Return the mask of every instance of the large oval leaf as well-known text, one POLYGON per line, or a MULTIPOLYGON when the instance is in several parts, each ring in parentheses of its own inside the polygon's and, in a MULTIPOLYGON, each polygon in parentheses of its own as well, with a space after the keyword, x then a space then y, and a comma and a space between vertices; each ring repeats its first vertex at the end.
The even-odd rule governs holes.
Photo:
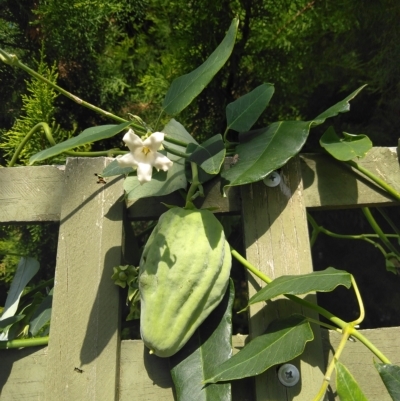
POLYGON ((361 158, 365 156, 367 152, 371 149, 373 145, 370 139, 365 135, 354 135, 343 132, 343 137, 341 138, 337 135, 333 127, 329 127, 325 133, 322 136, 320 140, 320 145, 337 160, 344 161, 348 161, 357 157, 361 158))
POLYGON ((310 128, 324 123, 327 118, 331 118, 341 113, 349 111, 350 107, 349 101, 353 99, 364 87, 364 85, 342 100, 322 113, 313 120, 308 122, 300 121, 290 121, 276 122, 265 128, 244 133, 240 135, 241 144, 237 148, 238 160, 236 164, 221 174, 222 178, 221 182, 225 196, 225 188, 231 186, 243 185, 262 180, 264 178, 273 171, 281 167, 301 150, 308 136, 310 128))
POLYGON ((215 365, 223 362, 231 356, 232 348, 231 344, 232 326, 232 308, 234 300, 234 286, 232 280, 231 281, 224 298, 220 304, 197 330, 191 339, 179 353, 170 358, 170 361, 173 366, 171 373, 177 395, 177 401, 185 401, 189 400, 204 401, 231 401, 231 386, 229 383, 215 384, 204 386, 202 382, 212 371, 215 365))
POLYGON ((236 37, 238 25, 238 19, 234 19, 224 39, 216 49, 203 64, 193 71, 174 80, 171 85, 165 97, 162 107, 167 114, 174 115, 180 112, 190 104, 196 96, 198 96, 215 75, 225 64, 232 52, 236 37))
POLYGON ((267 106, 274 92, 274 86, 268 83, 264 83, 256 88, 252 91, 226 106, 227 128, 240 132, 244 132, 250 130, 267 106))
POLYGON ((351 274, 345 271, 330 267, 322 271, 318 271, 307 274, 299 275, 288 275, 279 277, 275 279, 269 284, 263 288, 250 298, 249 305, 276 297, 285 294, 298 295, 305 294, 316 291, 321 292, 326 292, 333 291, 337 286, 342 285, 348 288, 351 286, 351 274))
POLYGON ((345 366, 339 362, 336 362, 336 384, 337 392, 341 401, 368 401, 357 383, 354 378, 345 366))
POLYGON ((273 171, 287 163, 287 161, 299 152, 307 139, 311 122, 297 121, 285 121, 281 122, 276 122, 265 128, 249 132, 241 137, 246 139, 251 138, 245 142, 240 144, 236 149, 238 156, 238 161, 229 169, 222 172, 222 184, 224 189, 229 186, 243 185, 261 180, 273 171))
POLYGON ((62 153, 64 152, 83 145, 101 140, 112 137, 119 133, 123 130, 129 126, 130 122, 126 122, 118 125, 108 125, 92 127, 85 130, 77 136, 69 139, 54 146, 37 153, 30 158, 29 162, 32 164, 37 161, 44 160, 62 153))
POLYGON ((250 342, 239 352, 222 364, 216 367, 212 375, 208 376, 204 383, 215 383, 219 381, 228 381, 258 375, 274 365, 286 362, 301 354, 304 350, 306 343, 314 339, 312 330, 309 323, 304 317, 298 315, 294 315, 286 319, 272 323, 268 329, 269 333, 257 337, 250 342))
POLYGON ((378 371, 382 380, 384 383, 391 397, 395 401, 400 401, 400 367, 396 365, 390 364, 374 363, 376 368, 378 371))

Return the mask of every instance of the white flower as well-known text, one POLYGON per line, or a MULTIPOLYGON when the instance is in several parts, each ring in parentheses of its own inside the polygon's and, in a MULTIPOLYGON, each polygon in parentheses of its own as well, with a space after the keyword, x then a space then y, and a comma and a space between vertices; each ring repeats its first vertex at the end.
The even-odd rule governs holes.
POLYGON ((137 136, 131 128, 124 136, 123 140, 129 148, 130 152, 122 156, 117 156, 117 161, 121 167, 132 167, 137 168, 137 175, 139 183, 142 184, 151 180, 153 166, 159 171, 160 170, 167 171, 173 164, 173 162, 165 156, 157 152, 159 150, 164 139, 164 133, 156 132, 152 134, 144 140, 137 136))

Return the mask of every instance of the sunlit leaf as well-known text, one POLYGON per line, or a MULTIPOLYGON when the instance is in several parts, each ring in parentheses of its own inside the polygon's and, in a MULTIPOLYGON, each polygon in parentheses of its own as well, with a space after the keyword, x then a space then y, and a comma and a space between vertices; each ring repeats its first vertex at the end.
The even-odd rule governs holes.
POLYGON ((268 333, 257 337, 251 341, 240 351, 225 362, 215 368, 212 375, 207 377, 204 383, 215 383, 219 381, 227 381, 257 375, 263 372, 272 366, 289 361, 301 354, 304 350, 306 343, 313 340, 314 336, 309 323, 303 316, 294 315, 289 318, 274 322, 268 327, 268 333))
POLYGON ((30 321, 29 328, 30 333, 34 336, 38 333, 41 328, 50 320, 51 316, 52 305, 53 293, 53 288, 47 296, 37 308, 34 313, 30 321))
POLYGON ((320 145, 335 158, 342 161, 347 161, 356 158, 356 157, 361 158, 365 156, 367 152, 371 149, 373 145, 370 139, 365 135, 354 135, 343 132, 343 137, 341 138, 337 135, 333 127, 329 127, 327 131, 322 136, 320 140, 320 145))
POLYGON ((285 121, 281 122, 276 122, 265 128, 251 131, 241 136, 246 141, 238 145, 236 149, 238 156, 238 161, 229 169, 222 172, 222 183, 224 190, 228 186, 233 186, 242 185, 262 180, 264 178, 273 171, 287 163, 287 161, 299 152, 306 141, 311 123, 302 121, 285 121))
POLYGON ((130 122, 126 122, 119 125, 108 125, 92 127, 85 130, 77 136, 69 139, 63 142, 59 143, 54 146, 37 153, 30 158, 29 163, 33 164, 34 162, 44 160, 57 155, 74 148, 94 142, 112 137, 119 133, 125 129, 129 126, 130 122))
POLYGON ((167 114, 174 115, 180 112, 190 104, 196 96, 198 96, 216 74, 225 64, 232 52, 236 37, 238 26, 238 19, 234 19, 224 39, 216 49, 203 64, 193 71, 174 80, 171 85, 165 97, 162 107, 167 114))
POLYGON ((291 158, 300 152, 307 139, 310 128, 324 123, 327 118, 331 118, 341 113, 349 111, 350 107, 349 102, 361 91, 363 87, 361 87, 343 100, 331 107, 311 121, 284 121, 272 123, 270 126, 244 133, 239 136, 240 143, 235 150, 238 156, 237 163, 221 173, 222 178, 221 183, 224 193, 226 192, 226 187, 248 184, 262 180, 273 171, 283 166, 291 158))
POLYGON ((200 145, 197 145, 195 149, 191 154, 188 159, 188 160, 197 164, 208 174, 215 174, 219 173, 221 167, 224 161, 225 157, 225 148, 223 140, 221 135, 217 134, 210 138, 200 145))
POLYGON ((333 291, 337 286, 342 285, 348 288, 351 286, 351 274, 345 271, 330 267, 322 271, 316 271, 308 274, 298 275, 291 275, 281 276, 275 279, 269 284, 263 288, 250 298, 249 305, 276 297, 285 294, 298 295, 305 294, 316 291, 319 292, 326 292, 333 291))
POLYGON ((339 362, 336 362, 336 386, 338 395, 341 401, 368 401, 357 383, 354 378, 345 366, 339 362))
POLYGON ((227 105, 226 110, 227 128, 240 132, 248 131, 254 124, 260 116, 267 106, 274 92, 274 87, 272 84, 264 83, 256 88, 252 91, 227 105))
MULTIPOLYGON (((39 263, 36 259, 29 257, 23 257, 19 261, 15 275, 11 284, 10 288, 5 304, 2 316, 1 315, 0 321, 2 321, 9 317, 14 316, 17 311, 18 306, 20 298, 26 286, 39 269, 39 263)), ((3 341, 8 339, 7 333, 4 332, 0 334, 0 340, 3 341)))
POLYGON ((381 378, 387 389, 391 397, 395 401, 400 401, 400 367, 396 365, 379 363, 374 362, 374 364, 379 373, 381 378))
POLYGON ((231 356, 232 348, 231 344, 232 326, 232 307, 234 300, 234 286, 231 280, 224 298, 220 304, 202 324, 182 350, 169 359, 173 366, 171 373, 174 383, 178 401, 190 400, 203 401, 231 401, 231 387, 230 383, 214 384, 204 386, 202 382, 212 371, 215 365, 223 362, 231 356))

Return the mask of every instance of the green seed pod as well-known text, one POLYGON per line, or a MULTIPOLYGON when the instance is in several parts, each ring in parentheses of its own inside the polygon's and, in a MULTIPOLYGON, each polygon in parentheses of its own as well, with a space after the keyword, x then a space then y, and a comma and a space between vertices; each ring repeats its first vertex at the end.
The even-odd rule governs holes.
POLYGON ((140 262, 139 277, 139 286, 141 297, 141 334, 144 342, 151 352, 162 357, 169 357, 181 349, 204 320, 221 301, 228 285, 231 263, 230 247, 226 240, 222 226, 213 214, 207 210, 172 208, 161 216, 146 245, 140 262))

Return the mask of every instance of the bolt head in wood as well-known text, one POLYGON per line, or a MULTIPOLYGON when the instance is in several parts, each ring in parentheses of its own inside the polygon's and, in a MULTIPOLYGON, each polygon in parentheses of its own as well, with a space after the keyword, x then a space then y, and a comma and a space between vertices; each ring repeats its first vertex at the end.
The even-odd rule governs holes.
POLYGON ((269 175, 265 177, 263 181, 266 186, 271 187, 275 187, 279 185, 281 180, 281 178, 278 172, 276 171, 274 171, 269 174, 269 175))
POLYGON ((300 378, 300 374, 299 371, 296 366, 295 366, 291 364, 284 364, 279 368, 278 372, 278 376, 279 380, 283 385, 287 387, 291 387, 297 384, 300 378))

